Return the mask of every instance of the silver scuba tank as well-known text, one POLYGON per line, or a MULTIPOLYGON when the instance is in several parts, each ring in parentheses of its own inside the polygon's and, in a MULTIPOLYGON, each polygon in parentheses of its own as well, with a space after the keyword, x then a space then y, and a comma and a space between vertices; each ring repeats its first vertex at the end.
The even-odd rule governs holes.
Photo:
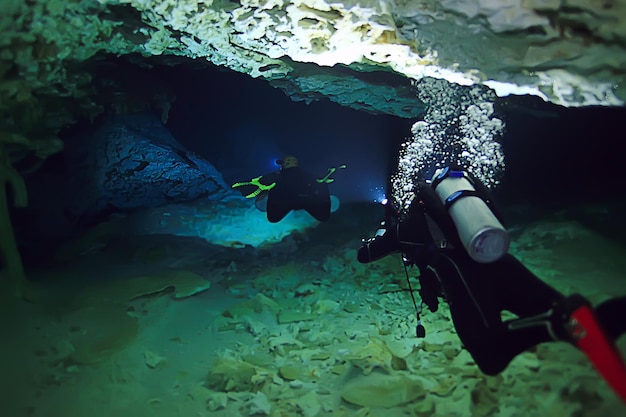
POLYGON ((478 194, 464 171, 456 170, 447 167, 436 171, 432 179, 432 185, 436 193, 446 207, 455 225, 461 241, 470 257, 476 261, 482 263, 494 262, 507 252, 510 244, 510 238, 508 233, 482 198, 478 194))

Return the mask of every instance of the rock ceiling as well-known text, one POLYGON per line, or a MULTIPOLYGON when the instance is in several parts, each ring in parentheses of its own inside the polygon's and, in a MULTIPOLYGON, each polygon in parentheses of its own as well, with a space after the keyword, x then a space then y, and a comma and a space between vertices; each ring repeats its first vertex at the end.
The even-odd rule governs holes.
MULTIPOLYGON (((261 78, 284 90, 292 99, 311 101, 325 96, 338 103, 369 112, 393 114, 402 117, 415 117, 423 109, 413 90, 426 76, 464 85, 485 84, 499 95, 530 94, 562 106, 621 105, 626 97, 626 0, 341 0, 238 0, 0 0, 3 12, 0 21, 0 144, 9 144, 14 160, 16 150, 31 152, 43 157, 60 150, 63 144, 55 138, 59 129, 79 117, 94 117, 116 98, 106 97, 115 88, 94 76, 96 67, 108 56, 132 56, 136 63, 151 56, 159 56, 162 63, 180 62, 172 58, 193 58, 195 64, 210 63, 261 78)), ((117 91, 118 97, 127 107, 160 106, 165 118, 171 98, 166 91, 154 86, 147 91, 117 91)))

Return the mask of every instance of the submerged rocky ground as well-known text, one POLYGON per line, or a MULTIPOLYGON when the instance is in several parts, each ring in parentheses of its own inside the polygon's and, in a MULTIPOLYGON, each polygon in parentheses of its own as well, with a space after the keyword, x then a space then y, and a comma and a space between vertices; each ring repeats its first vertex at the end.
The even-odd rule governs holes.
MULTIPOLYGON (((625 408, 580 352, 565 343, 544 344, 516 358, 506 371, 494 378, 482 375, 458 340, 444 302, 437 313, 424 312, 421 317, 428 333, 424 339, 414 338, 415 316, 399 255, 366 266, 356 263, 355 252, 362 238, 372 233, 379 214, 378 207, 344 206, 326 223, 301 233, 294 233, 268 248, 215 246, 200 238, 158 234, 125 236, 104 227, 98 235, 66 247, 56 255, 65 262, 31 271, 41 292, 40 303, 6 306, 3 316, 2 374, 2 414, 9 416, 230 416, 517 416, 540 415, 585 417, 619 415, 625 408)), ((598 232, 598 225, 579 221, 594 216, 594 207, 530 219, 525 208, 515 211, 512 252, 546 281, 566 293, 581 292, 595 302, 625 292, 623 245, 598 232)), ((248 208, 232 202, 230 222, 234 226, 248 208)), ((415 270, 409 270, 416 288, 415 270)), ((624 337, 619 346, 626 353, 624 337)))

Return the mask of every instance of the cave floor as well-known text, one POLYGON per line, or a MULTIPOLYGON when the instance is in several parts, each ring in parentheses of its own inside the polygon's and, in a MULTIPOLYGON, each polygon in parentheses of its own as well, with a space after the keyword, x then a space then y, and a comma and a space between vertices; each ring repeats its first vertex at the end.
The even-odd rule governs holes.
MULTIPOLYGON (((624 414, 624 405, 597 374, 581 352, 564 343, 545 344, 517 357, 503 373, 494 378, 482 375, 456 337, 447 306, 443 302, 436 313, 424 312, 421 318, 428 334, 422 339, 414 338, 415 312, 405 286, 404 270, 398 254, 369 265, 359 265, 354 256, 362 238, 373 232, 379 210, 347 205, 334 214, 329 222, 286 237, 269 247, 211 245, 199 237, 161 234, 124 236, 110 235, 98 245, 84 245, 89 250, 64 252, 64 264, 29 271, 41 295, 38 304, 17 303, 3 310, 0 390, 2 415, 14 417, 185 416, 477 416, 607 416, 624 414)), ((565 293, 580 292, 595 302, 626 293, 624 247, 618 242, 571 219, 558 216, 521 224, 513 235, 512 252, 547 282, 565 293)), ((621 353, 626 355, 626 339, 618 340, 621 353)))

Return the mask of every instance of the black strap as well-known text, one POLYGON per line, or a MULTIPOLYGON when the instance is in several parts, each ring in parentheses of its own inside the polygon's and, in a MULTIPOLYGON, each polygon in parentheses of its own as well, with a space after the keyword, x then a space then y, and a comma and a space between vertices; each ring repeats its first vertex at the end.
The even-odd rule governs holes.
POLYGON ((474 181, 470 175, 466 171, 461 168, 454 168, 447 165, 437 177, 432 180, 431 185, 435 190, 440 183, 445 179, 451 176, 458 178, 463 178, 467 179, 470 184, 474 185, 474 181))
POLYGON ((484 192, 480 192, 475 188, 478 188, 477 182, 473 176, 466 171, 459 167, 455 168, 448 166, 443 169, 443 170, 431 183, 432 188, 435 190, 442 181, 451 176, 458 178, 464 178, 476 189, 474 191, 468 190, 460 190, 447 197, 444 203, 446 209, 449 210, 452 205, 461 198, 472 196, 477 197, 484 201, 489 208, 493 210, 494 208, 491 200, 488 195, 484 195, 489 191, 483 186, 480 190, 484 192))
POLYGON ((477 191, 467 190, 459 190, 447 197, 444 203, 445 207, 449 210, 452 205, 460 199, 464 197, 469 197, 471 196, 481 198, 485 203, 489 205, 489 201, 484 199, 477 191))

